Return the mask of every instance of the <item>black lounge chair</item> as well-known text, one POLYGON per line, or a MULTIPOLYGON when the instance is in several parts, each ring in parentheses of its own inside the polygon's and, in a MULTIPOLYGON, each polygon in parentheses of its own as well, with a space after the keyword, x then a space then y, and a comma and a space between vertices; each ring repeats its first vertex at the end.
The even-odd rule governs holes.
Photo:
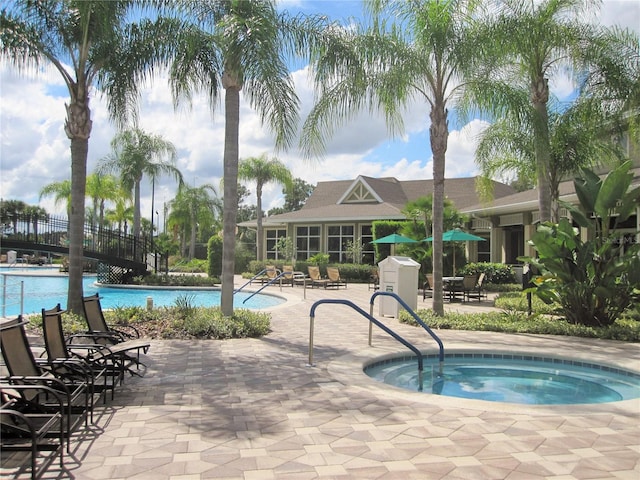
POLYGON ((42 321, 46 352, 49 360, 62 359, 76 359, 86 362, 93 372, 96 380, 95 389, 111 390, 111 398, 113 399, 116 386, 122 382, 125 372, 133 363, 126 354, 126 348, 123 352, 117 344, 111 346, 89 343, 94 338, 90 335, 80 334, 70 336, 69 340, 76 342, 69 344, 64 335, 62 321, 62 314, 66 312, 58 304, 50 310, 42 309, 42 321), (102 384, 98 384, 98 380, 102 380, 102 384))
MULTIPOLYGON (((142 376, 142 372, 146 371, 146 365, 140 361, 140 353, 147 353, 150 347, 150 342, 140 338, 139 332, 132 326, 114 328, 106 323, 98 294, 83 297, 83 308, 88 327, 88 331, 85 335, 90 335, 93 339, 93 343, 108 345, 112 351, 116 350, 122 354, 127 356, 128 360, 134 362, 136 369, 130 368, 126 368, 130 373, 142 376), (135 356, 130 355, 135 351, 135 356), (118 345, 117 349, 113 346, 118 345)), ((73 338, 69 345, 73 347, 73 338)), ((74 338, 79 338, 77 334, 74 338)))
POLYGON ((0 408, 0 451, 2 459, 3 469, 14 470, 17 477, 26 463, 24 455, 18 452, 30 452, 29 461, 32 480, 42 475, 49 463, 44 463, 39 471, 37 465, 40 452, 47 451, 53 452, 52 462, 56 454, 59 458, 60 468, 64 468, 65 419, 64 402, 58 392, 46 386, 28 385, 12 385, 0 384, 0 394, 2 401, 0 408), (57 402, 57 409, 50 409, 50 413, 38 412, 32 413, 23 411, 20 399, 15 397, 20 392, 25 393, 29 390, 48 396, 50 404, 57 402))
POLYGON ((24 326, 27 322, 18 317, 17 318, 0 324, 0 346, 5 365, 9 375, 1 377, 3 403, 10 399, 14 406, 19 406, 19 410, 24 413, 49 413, 58 411, 60 398, 62 399, 65 413, 64 426, 66 440, 83 423, 88 426, 89 420, 93 421, 93 408, 95 401, 95 392, 93 371, 83 362, 75 360, 58 360, 36 359, 30 347, 24 326), (53 389, 54 395, 49 391, 53 389))

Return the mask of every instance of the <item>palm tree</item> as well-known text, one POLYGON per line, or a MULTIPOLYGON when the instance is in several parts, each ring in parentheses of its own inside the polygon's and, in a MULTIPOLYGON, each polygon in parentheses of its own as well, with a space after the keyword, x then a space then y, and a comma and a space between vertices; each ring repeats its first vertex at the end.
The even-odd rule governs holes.
POLYGON ((299 102, 290 76, 287 62, 292 55, 306 53, 313 39, 322 35, 326 21, 323 17, 302 17, 290 18, 286 13, 278 14, 273 0, 247 1, 234 0, 228 1, 203 0, 196 2, 183 2, 196 27, 183 30, 180 39, 182 44, 181 53, 172 67, 171 83, 175 97, 190 97, 194 89, 207 91, 212 109, 219 103, 220 92, 224 90, 225 114, 223 220, 223 247, 221 309, 224 315, 233 315, 233 280, 235 260, 235 233, 238 207, 237 198, 238 181, 240 93, 242 89, 250 106, 258 111, 261 119, 274 133, 276 148, 289 146, 296 135, 299 102))
POLYGON ((38 244, 38 224, 40 219, 45 221, 48 219, 48 215, 46 211, 43 207, 29 205, 24 209, 24 213, 27 221, 27 240, 29 240, 30 232, 29 226, 33 225, 34 237, 33 242, 38 244))
POLYGON ((118 197, 114 200, 114 208, 106 211, 105 218, 112 224, 116 224, 119 232, 123 233, 123 225, 126 225, 129 221, 133 222, 133 204, 130 191, 129 192, 120 188, 118 197))
POLYGON ((3 225, 6 223, 11 222, 13 231, 13 235, 17 233, 18 216, 23 215, 28 206, 25 202, 18 200, 2 200, 0 203, 0 219, 3 225))
POLYGON ((99 161, 99 172, 117 172, 120 177, 120 182, 124 188, 134 192, 134 216, 133 235, 140 239, 141 227, 140 187, 143 176, 148 176, 153 182, 163 174, 172 175, 182 185, 182 174, 174 165, 176 158, 176 151, 174 145, 160 136, 146 133, 142 129, 135 128, 118 133, 111 142, 113 152, 99 161))
MULTIPOLYGON (((117 179, 110 175, 106 175, 96 172, 94 172, 87 177, 86 194, 91 197, 94 215, 97 215, 97 224, 99 229, 102 229, 104 223, 105 205, 107 201, 115 201, 119 198, 120 190, 117 179)), ((92 226, 95 228, 95 224, 92 226)))
POLYGON ((139 86, 144 85, 148 73, 163 65, 174 52, 166 43, 172 44, 181 30, 182 21, 171 21, 160 16, 153 19, 151 15, 140 15, 141 8, 148 10, 159 4, 140 0, 121 1, 101 0, 70 0, 50 1, 12 0, 5 2, 0 14, 0 56, 19 70, 29 70, 39 73, 46 71, 41 66, 46 63, 60 74, 68 90, 69 100, 66 106, 65 132, 70 141, 72 194, 69 221, 69 271, 68 310, 78 314, 82 313, 82 258, 87 158, 89 141, 92 129, 92 117, 88 102, 95 88, 100 88, 107 99, 110 116, 121 126, 127 123, 131 117, 135 118, 139 86))
MULTIPOLYGON (((175 198, 171 203, 173 218, 172 222, 176 223, 178 216, 182 217, 180 220, 185 230, 188 228, 190 232, 190 237, 188 259, 191 260, 195 257, 195 248, 197 237, 197 232, 199 225, 203 230, 215 222, 215 213, 218 208, 217 192, 212 185, 206 184, 199 187, 189 187, 183 184, 180 188, 175 198), (184 214, 178 215, 179 211, 184 214), (213 198, 210 194, 214 194, 213 198)), ((186 238, 185 234, 182 238, 186 238)))
POLYGON ((240 161, 238 169, 238 178, 242 180, 256 181, 257 215, 257 239, 256 243, 257 259, 260 262, 263 258, 263 235, 262 220, 263 216, 262 203, 262 195, 264 184, 271 182, 276 182, 282 184, 289 192, 293 187, 293 178, 290 172, 285 165, 276 158, 268 159, 265 153, 259 157, 251 157, 240 161))
POLYGON ((535 2, 528 0, 502 0, 493 17, 486 19, 484 27, 478 34, 478 41, 483 45, 478 50, 479 55, 475 70, 478 80, 468 92, 473 93, 475 105, 488 112, 496 118, 504 118, 507 114, 526 124, 532 131, 532 137, 540 218, 542 222, 551 220, 552 202, 553 198, 551 172, 552 153, 549 104, 550 98, 549 83, 557 75, 572 74, 579 85, 587 78, 587 85, 595 79, 599 82, 609 76, 606 71, 616 72, 626 70, 622 66, 629 58, 627 52, 637 51, 637 43, 615 53, 611 49, 612 45, 621 45, 615 34, 607 32, 595 24, 589 23, 586 14, 592 9, 597 9, 601 2, 577 0, 546 0, 535 2))
MULTIPOLYGON (((594 168, 598 165, 613 164, 622 159, 623 153, 620 147, 613 141, 613 137, 603 129, 608 117, 601 107, 600 102, 596 102, 592 99, 579 97, 570 107, 562 111, 552 110, 549 114, 549 127, 550 157, 548 177, 551 199, 551 216, 554 222, 559 221, 558 204, 560 183, 570 175, 576 174, 582 167, 594 168)), ((507 174, 516 174, 518 178, 528 183, 536 181, 536 155, 534 133, 532 126, 533 119, 519 118, 508 111, 505 116, 491 124, 481 135, 476 152, 476 160, 485 179, 507 174)))
POLYGON ((58 182, 53 182, 42 187, 39 193, 39 197, 40 201, 44 197, 53 196, 54 200, 54 206, 58 207, 61 203, 65 203, 68 218, 70 218, 71 208, 72 187, 71 180, 65 180, 58 182))
POLYGON ((464 85, 465 71, 478 47, 471 33, 473 18, 471 14, 475 3, 463 0, 440 1, 434 0, 371 0, 366 3, 374 17, 370 27, 336 28, 327 33, 328 40, 322 51, 314 58, 315 80, 320 92, 320 97, 310 114, 303 129, 304 148, 307 154, 319 152, 324 148, 324 138, 341 125, 333 119, 346 120, 366 106, 372 111, 384 111, 389 129, 393 134, 403 131, 402 109, 423 100, 428 105, 430 120, 430 144, 433 155, 433 234, 434 312, 441 316, 444 312, 442 300, 444 179, 448 134, 448 105, 452 103, 464 85), (394 18, 399 23, 389 26, 384 18, 394 18))

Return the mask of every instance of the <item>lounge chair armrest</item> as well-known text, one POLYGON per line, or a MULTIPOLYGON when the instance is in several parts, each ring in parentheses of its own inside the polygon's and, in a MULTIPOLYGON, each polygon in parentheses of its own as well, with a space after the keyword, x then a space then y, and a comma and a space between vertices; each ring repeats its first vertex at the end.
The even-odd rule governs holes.
POLYGON ((65 395, 69 400, 71 397, 71 392, 68 385, 58 378, 47 375, 45 376, 8 376, 0 378, 0 383, 6 384, 6 386, 2 388, 11 389, 18 387, 22 388, 27 387, 47 387, 65 395))
POLYGON ((95 344, 96 343, 96 339, 101 340, 105 340, 111 343, 119 343, 127 340, 125 338, 116 332, 95 331, 91 332, 86 332, 72 335, 67 338, 67 342, 72 345, 76 338, 93 338, 95 344))
POLYGON ((17 392, 32 391, 39 391, 48 395, 50 395, 56 398, 58 404, 63 408, 64 402, 60 390, 55 389, 45 385, 25 384, 5 384, 0 385, 0 392, 2 393, 3 403, 2 408, 10 408, 15 402, 20 400, 20 396, 16 396, 17 392))
POLYGON ((109 324, 108 326, 112 332, 114 332, 125 337, 132 338, 140 338, 140 333, 137 328, 132 325, 125 325, 127 326, 119 325, 115 325, 109 324), (133 333, 127 331, 122 329, 129 329, 133 331, 133 333))

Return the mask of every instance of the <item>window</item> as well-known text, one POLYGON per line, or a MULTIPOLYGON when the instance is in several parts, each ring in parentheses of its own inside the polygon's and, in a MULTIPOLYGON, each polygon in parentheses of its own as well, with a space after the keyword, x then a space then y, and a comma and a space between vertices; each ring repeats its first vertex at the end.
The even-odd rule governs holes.
POLYGON ((370 225, 361 225, 361 231, 360 236, 363 247, 363 253, 362 264, 369 264, 373 265, 375 262, 375 255, 374 246, 371 242, 373 241, 372 226, 370 225))
POLYGON ((278 252, 275 251, 276 244, 279 239, 286 236, 286 229, 268 229, 265 234, 266 242, 266 259, 278 259, 278 252))
POLYGON ((300 226, 296 228, 296 241, 297 259, 302 260, 306 260, 312 256, 320 252, 320 226, 300 226))
POLYGON ((330 262, 345 262, 350 260, 346 257, 347 246, 348 242, 354 241, 354 225, 334 225, 327 228, 327 252, 330 257, 330 262))

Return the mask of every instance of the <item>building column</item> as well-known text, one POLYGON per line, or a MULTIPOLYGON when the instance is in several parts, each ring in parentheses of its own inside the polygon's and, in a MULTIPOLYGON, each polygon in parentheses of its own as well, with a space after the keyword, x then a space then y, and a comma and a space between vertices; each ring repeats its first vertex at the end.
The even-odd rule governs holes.
POLYGON ((500 227, 493 227, 492 229, 490 241, 491 243, 490 249, 491 263, 504 263, 506 255, 505 256, 504 241, 504 229, 500 227))

